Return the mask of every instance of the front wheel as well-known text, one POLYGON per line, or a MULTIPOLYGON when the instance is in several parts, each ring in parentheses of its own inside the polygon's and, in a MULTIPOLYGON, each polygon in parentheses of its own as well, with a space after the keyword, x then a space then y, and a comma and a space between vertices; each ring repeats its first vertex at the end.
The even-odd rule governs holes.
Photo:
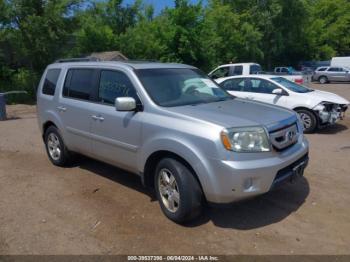
POLYGON ((177 223, 183 223, 194 219, 200 215, 202 206, 202 192, 198 182, 190 170, 183 164, 177 160, 170 158, 163 158, 158 164, 156 168, 155 179, 154 183, 158 200, 163 213, 170 219, 177 223))
POLYGON ((326 84, 328 82, 328 78, 324 76, 321 76, 319 79, 320 84, 326 84))
POLYGON ((314 132, 317 126, 317 120, 315 115, 311 111, 303 109, 298 109, 300 110, 296 110, 299 115, 304 127, 304 133, 310 133, 314 132))

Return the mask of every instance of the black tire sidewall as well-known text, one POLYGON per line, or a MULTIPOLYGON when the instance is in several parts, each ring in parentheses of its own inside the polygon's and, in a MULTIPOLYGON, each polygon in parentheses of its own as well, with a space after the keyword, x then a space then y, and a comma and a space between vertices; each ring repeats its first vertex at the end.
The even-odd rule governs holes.
POLYGON ((310 128, 306 129, 305 128, 304 126, 304 133, 309 134, 307 133, 311 133, 315 131, 317 127, 317 119, 313 112, 312 112, 308 110, 297 110, 298 115, 299 114, 302 113, 307 114, 310 118, 312 122, 312 124, 310 128))
POLYGON ((154 182, 156 194, 161 208, 163 212, 168 218, 177 223, 183 223, 195 219, 201 213, 202 199, 202 192, 197 180, 195 178, 191 171, 184 165, 180 162, 174 159, 170 158, 163 158, 158 164, 155 170, 154 182), (164 168, 169 170, 175 178, 178 188, 180 196, 180 201, 178 209, 176 212, 172 212, 167 209, 164 205, 162 201, 158 186, 158 178, 160 174, 160 170, 164 168))
POLYGON ((67 163, 68 157, 68 152, 65 145, 60 133, 56 127, 52 126, 51 126, 46 130, 44 138, 45 140, 45 146, 48 157, 51 162, 55 165, 59 166, 63 166, 67 163), (48 137, 50 133, 54 133, 57 137, 60 143, 61 150, 61 154, 59 159, 58 160, 54 160, 51 156, 49 152, 48 145, 48 137))

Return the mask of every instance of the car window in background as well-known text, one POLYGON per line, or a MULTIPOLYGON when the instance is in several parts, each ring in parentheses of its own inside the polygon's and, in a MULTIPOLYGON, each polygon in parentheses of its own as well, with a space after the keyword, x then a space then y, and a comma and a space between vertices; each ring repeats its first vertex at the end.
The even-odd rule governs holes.
POLYGON ((245 90, 251 90, 247 92, 263 93, 268 94, 272 94, 272 91, 277 88, 278 88, 275 84, 271 83, 271 82, 264 79, 250 78, 252 79, 247 79, 247 81, 245 83, 245 90))
POLYGON ((234 79, 229 79, 221 83, 220 86, 224 89, 228 91, 243 91, 244 87, 244 79, 240 78, 234 79))
POLYGON ((221 88, 212 80, 198 69, 168 68, 163 69, 140 69, 135 71, 148 94, 156 104, 166 107, 192 105, 215 102, 232 99, 233 97, 221 88))
POLYGON ((242 75, 243 71, 243 66, 234 66, 233 69, 233 75, 242 75))
POLYGON ((317 71, 326 71, 328 69, 325 67, 321 68, 318 68, 317 71))
POLYGON ((48 95, 54 96, 57 82, 59 76, 61 71, 61 69, 48 69, 42 91, 43 94, 48 95))
POLYGON ((250 74, 256 74, 262 71, 262 70, 261 66, 256 64, 257 65, 250 65, 250 74))
POLYGON ((327 70, 330 72, 337 72, 340 70, 338 69, 340 68, 332 67, 327 70))
POLYGON ((297 84, 286 79, 281 77, 275 77, 277 78, 272 78, 270 79, 280 84, 284 87, 294 92, 299 93, 305 93, 314 91, 314 90, 301 85, 297 84))
POLYGON ((93 88, 94 69, 70 69, 67 74, 63 90, 63 95, 67 97, 85 100, 89 100, 91 91, 93 88))
POLYGON ((210 76, 214 79, 225 77, 229 76, 229 67, 223 67, 219 68, 213 72, 210 76))
POLYGON ((123 72, 108 70, 102 70, 100 76, 100 78, 98 94, 98 98, 100 102, 114 105, 116 97, 132 97, 137 99, 136 91, 131 82, 129 78, 123 72))

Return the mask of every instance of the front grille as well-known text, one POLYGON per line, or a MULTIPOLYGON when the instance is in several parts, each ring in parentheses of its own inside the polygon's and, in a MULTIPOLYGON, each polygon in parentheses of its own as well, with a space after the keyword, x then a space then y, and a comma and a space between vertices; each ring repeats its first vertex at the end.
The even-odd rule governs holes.
POLYGON ((298 134, 298 129, 296 123, 293 124, 280 130, 270 132, 270 139, 273 146, 277 151, 283 150, 295 144, 298 140, 299 132, 298 134))

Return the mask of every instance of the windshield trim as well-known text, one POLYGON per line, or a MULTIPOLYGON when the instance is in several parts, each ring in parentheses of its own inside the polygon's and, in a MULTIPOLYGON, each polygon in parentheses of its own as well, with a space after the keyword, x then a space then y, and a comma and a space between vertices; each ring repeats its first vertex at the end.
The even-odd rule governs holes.
POLYGON ((303 85, 299 85, 285 78, 281 77, 271 77, 270 80, 278 84, 289 91, 300 94, 313 92, 314 90, 310 88, 303 85), (289 82, 293 85, 297 87, 300 87, 305 89, 307 91, 303 92, 300 92, 295 89, 292 89, 292 88, 285 85, 280 81, 278 80, 281 80, 288 83, 289 82))

